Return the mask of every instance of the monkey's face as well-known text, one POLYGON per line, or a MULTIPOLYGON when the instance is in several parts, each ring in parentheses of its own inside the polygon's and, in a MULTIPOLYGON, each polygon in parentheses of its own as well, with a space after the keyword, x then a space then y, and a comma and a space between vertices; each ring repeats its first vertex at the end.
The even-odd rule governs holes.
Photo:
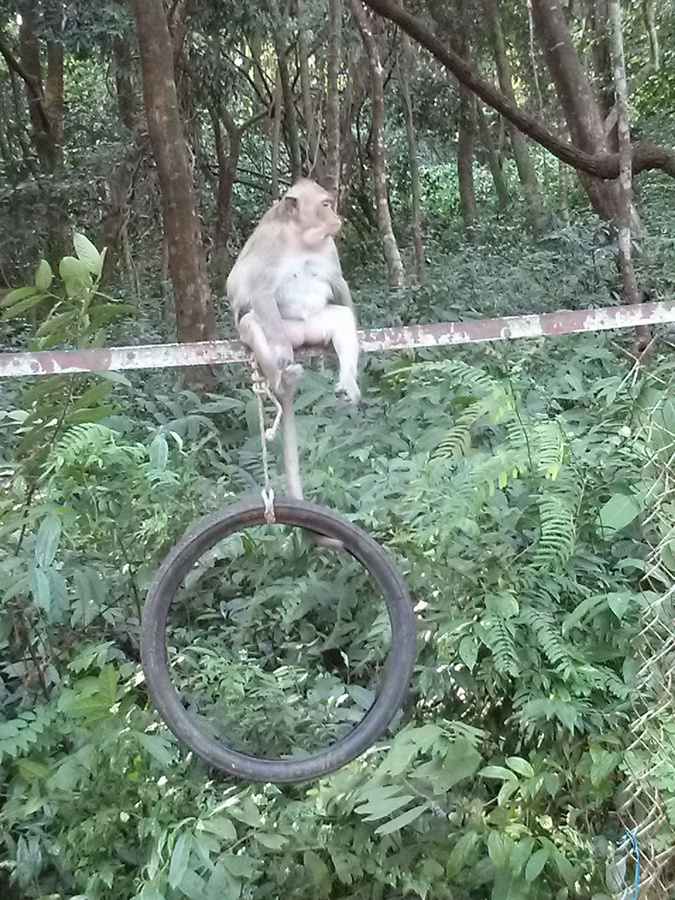
POLYGON ((313 243, 338 234, 342 225, 342 220, 335 210, 335 202, 330 194, 313 181, 305 180, 295 185, 286 195, 283 202, 287 207, 289 214, 296 222, 303 236, 313 243))
POLYGON ((342 226, 342 220, 335 210, 335 203, 333 199, 330 195, 326 194, 325 198, 321 202, 316 214, 318 219, 324 222, 326 234, 332 237, 336 236, 339 232, 342 226))

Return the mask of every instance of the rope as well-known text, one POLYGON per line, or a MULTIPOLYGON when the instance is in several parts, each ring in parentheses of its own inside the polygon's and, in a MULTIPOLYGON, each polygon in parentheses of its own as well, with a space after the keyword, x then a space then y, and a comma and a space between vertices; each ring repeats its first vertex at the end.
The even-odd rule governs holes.
POLYGON ((277 434, 282 415, 282 407, 275 395, 271 392, 267 383, 256 363, 252 360, 252 388, 257 400, 262 462, 263 467, 264 487, 261 494, 263 500, 265 520, 268 524, 274 524, 276 520, 274 508, 274 493, 270 483, 268 452, 267 444, 273 440, 277 434), (268 398, 275 404, 276 410, 275 420, 269 429, 265 428, 264 396, 268 398))
POLYGON ((619 851, 627 851, 629 846, 631 847, 634 859, 634 872, 633 891, 631 900, 638 898, 641 875, 640 853, 637 838, 635 834, 630 829, 626 828, 624 836, 618 843, 618 847, 619 851))

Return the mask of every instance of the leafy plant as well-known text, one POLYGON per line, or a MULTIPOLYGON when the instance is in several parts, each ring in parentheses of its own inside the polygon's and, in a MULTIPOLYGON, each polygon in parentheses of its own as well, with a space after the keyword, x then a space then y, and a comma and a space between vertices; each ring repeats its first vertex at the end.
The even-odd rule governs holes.
MULTIPOLYGON (((413 690, 390 735, 349 767, 315 784, 285 788, 243 785, 216 777, 177 744, 149 706, 138 661, 139 608, 151 577, 168 548, 204 511, 261 483, 260 440, 250 394, 230 379, 222 394, 199 398, 161 376, 117 387, 113 414, 55 429, 46 452, 37 445, 16 463, 17 423, 3 432, 13 474, 5 480, 0 636, 7 661, 2 670, 0 839, 11 879, 25 897, 57 893, 94 900, 307 897, 530 898, 619 897, 631 875, 616 817, 618 801, 641 829, 641 806, 627 804, 638 784, 668 810, 671 772, 663 741, 673 714, 663 690, 666 668, 648 676, 646 622, 655 642, 668 640, 672 575, 670 494, 672 365, 658 354, 649 373, 627 379, 624 360, 606 338, 587 336, 495 348, 468 348, 441 362, 425 353, 398 361, 370 360, 362 381, 366 401, 357 423, 335 409, 326 372, 307 367, 296 409, 308 494, 352 517, 377 537, 399 561, 420 617, 420 648, 413 690), (654 714, 645 728, 643 714, 653 697, 654 714)), ((370 705, 386 655, 389 629, 381 601, 356 563, 315 553, 290 530, 260 528, 227 538, 192 570, 172 609, 167 645, 174 679, 188 708, 220 737, 250 751, 270 755, 311 750, 345 733, 370 705)), ((665 817, 640 842, 644 861, 673 845, 672 828, 665 817)))

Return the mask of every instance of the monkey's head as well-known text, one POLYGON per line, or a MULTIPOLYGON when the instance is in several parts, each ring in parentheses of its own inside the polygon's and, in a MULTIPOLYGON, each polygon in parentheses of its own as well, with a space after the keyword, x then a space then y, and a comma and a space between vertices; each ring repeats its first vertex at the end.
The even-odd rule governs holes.
POLYGON ((307 179, 301 179, 289 189, 279 204, 281 213, 284 218, 295 223, 302 236, 303 241, 314 246, 318 245, 327 238, 335 237, 341 229, 342 220, 335 210, 335 201, 331 194, 314 181, 307 179))

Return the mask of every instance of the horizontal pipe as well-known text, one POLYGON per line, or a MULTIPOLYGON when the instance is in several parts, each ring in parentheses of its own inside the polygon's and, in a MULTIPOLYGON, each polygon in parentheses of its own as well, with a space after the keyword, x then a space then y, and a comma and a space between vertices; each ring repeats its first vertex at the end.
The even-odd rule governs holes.
MULTIPOLYGON (((627 328, 675 322, 675 301, 667 301, 593 309, 559 311, 551 313, 361 330, 359 335, 361 350, 367 353, 536 337, 627 328)), ((208 342, 84 349, 5 353, 0 354, 0 377, 8 377, 100 371, 117 371, 241 363, 249 360, 249 353, 239 341, 214 341, 208 342)), ((311 347, 300 350, 300 356, 323 352, 324 347, 311 347)))

